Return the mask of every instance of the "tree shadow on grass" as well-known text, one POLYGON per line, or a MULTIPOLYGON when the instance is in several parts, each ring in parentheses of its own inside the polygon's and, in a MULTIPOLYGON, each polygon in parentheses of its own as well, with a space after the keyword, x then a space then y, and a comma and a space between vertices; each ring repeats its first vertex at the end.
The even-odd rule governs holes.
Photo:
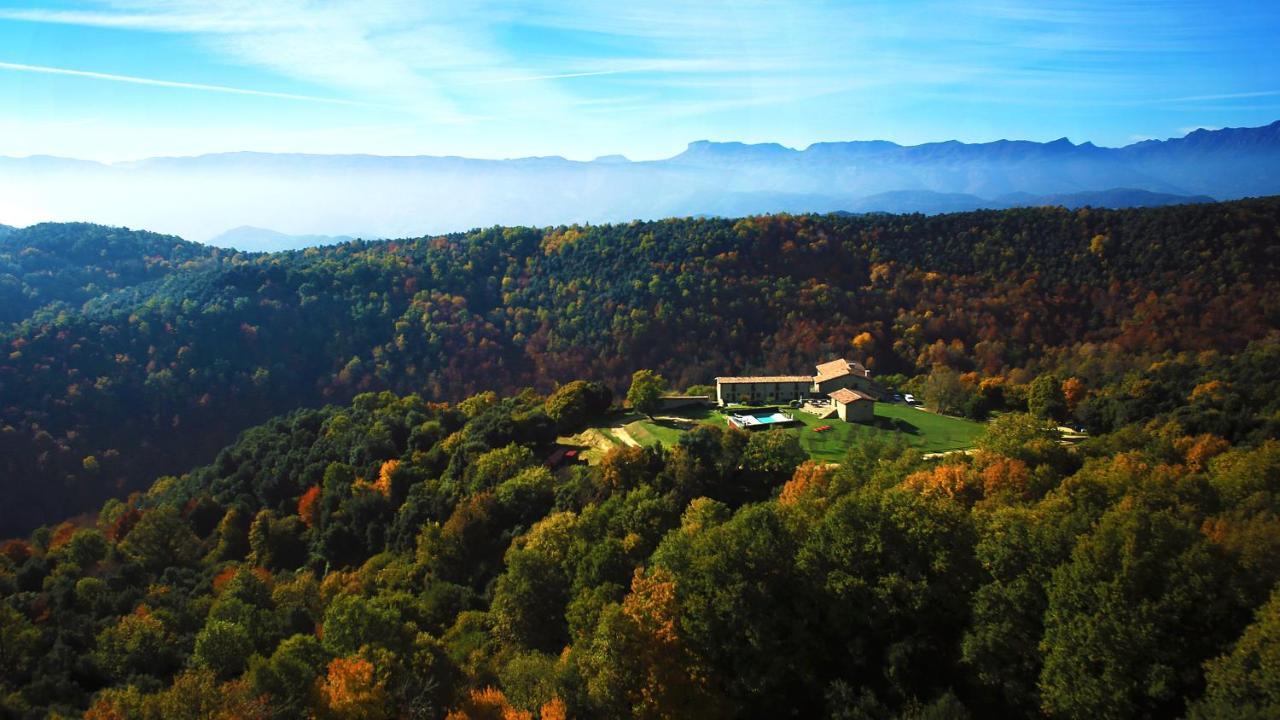
POLYGON ((686 419, 692 422, 699 421, 704 421, 712 418, 715 414, 714 408, 704 405, 699 406, 690 406, 677 409, 668 414, 678 417, 686 419))
POLYGON ((918 427, 905 420, 898 418, 892 418, 877 416, 872 424, 876 428, 892 432, 897 432, 914 436, 918 436, 922 433, 918 427))

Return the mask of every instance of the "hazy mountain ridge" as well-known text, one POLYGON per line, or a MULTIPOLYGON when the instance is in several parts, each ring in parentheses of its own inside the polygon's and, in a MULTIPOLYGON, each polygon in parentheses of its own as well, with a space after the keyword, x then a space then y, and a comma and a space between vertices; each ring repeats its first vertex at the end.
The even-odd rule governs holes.
MULTIPOLYGON (((1177 139, 1141 142, 1118 149, 1061 139, 1046 143, 1012 140, 978 143, 951 141, 905 146, 886 141, 822 142, 798 150, 778 144, 696 141, 671 158, 643 162, 612 155, 585 162, 554 156, 488 160, 457 157, 227 153, 190 157, 162 157, 109 165, 50 157, 0 158, 0 185, 10 192, 0 203, 0 215, 10 222, 85 219, 108 224, 149 227, 206 241, 234 226, 269 228, 283 235, 404 237, 500 224, 546 226, 704 215, 739 216, 773 212, 892 211, 933 213, 1024 204, 1093 204, 1121 206, 1203 201, 1280 194, 1280 124, 1262 127, 1196 131, 1177 139), (1124 194, 1119 188, 1162 196, 1124 194)), ((260 249, 286 249, 288 240, 275 238, 260 249)))
POLYGON ((1191 196, 1152 192, 1134 188, 1114 188, 1108 190, 1038 195, 1027 193, 1012 193, 995 198, 987 198, 961 193, 936 193, 928 191, 893 191, 858 199, 850 212, 880 212, 901 213, 920 212, 932 214, 942 212, 961 212, 983 209, 997 210, 1024 207, 1060 206, 1072 209, 1088 206, 1102 208, 1159 207, 1173 205, 1215 202, 1214 198, 1204 195, 1191 196))
POLYGON ((227 231, 209 240, 207 244, 218 247, 231 248, 247 252, 279 252, 304 247, 313 247, 337 244, 357 239, 349 236, 313 235, 291 235, 268 229, 249 226, 241 226, 227 231))
POLYGON ((1024 197, 1018 194, 1008 195, 998 199, 1007 203, 1006 207, 1045 206, 1058 205, 1073 209, 1086 206, 1109 208, 1140 207, 1158 207, 1168 205, 1214 202, 1214 198, 1207 195, 1196 195, 1188 196, 1154 192, 1132 188, 1116 188, 1108 190, 1024 197))

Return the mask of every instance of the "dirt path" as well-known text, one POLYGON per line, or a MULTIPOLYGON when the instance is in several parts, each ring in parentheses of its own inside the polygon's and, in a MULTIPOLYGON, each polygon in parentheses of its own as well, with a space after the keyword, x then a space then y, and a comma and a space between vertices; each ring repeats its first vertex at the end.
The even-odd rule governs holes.
POLYGON ((933 459, 945 457, 954 454, 958 454, 973 455, 977 450, 973 448, 967 449, 959 449, 940 452, 926 453, 922 455, 923 459, 933 459))
POLYGON ((640 443, 635 440, 624 427, 619 426, 609 428, 610 431, 620 440, 626 445, 632 447, 641 447, 640 443))
POLYGON ((614 447, 615 443, 607 437, 600 430, 590 429, 578 435, 574 439, 592 447, 601 453, 606 453, 614 447))

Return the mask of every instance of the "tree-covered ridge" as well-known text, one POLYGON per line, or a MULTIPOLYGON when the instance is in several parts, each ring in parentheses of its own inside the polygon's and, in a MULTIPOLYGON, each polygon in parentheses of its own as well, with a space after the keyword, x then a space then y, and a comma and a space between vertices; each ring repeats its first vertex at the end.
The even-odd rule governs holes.
POLYGON ((0 546, 0 712, 15 717, 85 714, 91 718, 256 717, 378 718, 751 717, 907 718, 1024 717, 1273 717, 1276 713, 1276 610, 1280 576, 1280 446, 1274 438, 1230 442, 1210 434, 1192 435, 1167 417, 1143 420, 1067 449, 1032 415, 1009 413, 992 422, 976 454, 930 462, 895 441, 854 445, 839 468, 806 463, 787 434, 698 427, 672 447, 616 448, 597 466, 544 466, 553 435, 592 421, 607 400, 595 385, 574 382, 552 396, 480 394, 452 406, 384 393, 359 395, 351 406, 301 410, 248 431, 207 466, 156 482, 147 493, 106 503, 96 517, 58 525, 0 546))
POLYGON ((383 389, 455 400, 485 389, 551 388, 554 383, 592 374, 619 391, 636 367, 654 368, 682 388, 728 372, 793 371, 839 355, 858 358, 878 375, 922 376, 938 366, 952 368, 972 389, 987 381, 991 407, 1020 406, 1027 381, 1046 370, 1065 368, 1086 394, 1177 352, 1215 351, 1229 356, 1277 328, 1277 228, 1280 200, 1264 199, 1221 204, 1121 211, 1033 209, 934 216, 768 216, 740 220, 690 219, 591 227, 493 228, 452 236, 335 246, 279 255, 234 256, 91 300, 82 309, 33 318, 0 336, 0 474, 16 503, 0 507, 0 528, 24 529, 95 505, 116 488, 137 488, 142 478, 179 471, 195 459, 207 460, 239 430, 279 413, 383 389))
POLYGON ((61 303, 77 309, 86 301, 115 290, 154 280, 225 254, 217 249, 188 242, 176 237, 84 223, 44 223, 21 229, 0 226, 0 328, 24 320, 40 309, 61 303))

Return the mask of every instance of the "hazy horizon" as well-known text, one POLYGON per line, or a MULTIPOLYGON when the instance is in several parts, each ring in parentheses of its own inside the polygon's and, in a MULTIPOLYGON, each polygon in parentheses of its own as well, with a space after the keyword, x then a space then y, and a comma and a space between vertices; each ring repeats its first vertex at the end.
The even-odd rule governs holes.
POLYGON ((1042 144, 1065 139, 1075 146, 1090 145, 1106 149, 1121 149, 1146 142, 1177 140, 1197 131, 1238 130, 1265 127, 1275 123, 1263 122, 1256 126, 1239 126, 1211 125, 1182 128, 1178 134, 1165 137, 1145 137, 1121 144, 1110 145, 1087 138, 1077 138, 1061 135, 1044 140, 1019 137, 995 137, 973 140, 945 137, 915 142, 902 142, 890 137, 872 137, 826 138, 793 145, 771 140, 761 140, 750 142, 728 137, 718 138, 707 137, 690 139, 669 155, 654 157, 634 157, 622 151, 612 152, 586 157, 578 157, 563 153, 536 155, 483 156, 451 154, 393 154, 355 151, 349 152, 286 152, 248 148, 229 149, 182 155, 150 155, 107 160, 43 153, 23 155, 0 155, 12 159, 27 159, 48 158, 83 161, 109 166, 126 165, 148 160, 187 159, 227 155, 286 155, 336 157, 414 158, 458 158, 470 160, 497 161, 540 159, 560 159, 576 163, 587 163, 604 160, 620 159, 635 163, 652 162, 673 159, 697 144, 761 146, 777 145, 788 151, 803 152, 815 146, 835 144, 887 142, 905 148, 956 142, 967 145, 985 145, 1003 142, 1025 142, 1042 144))
POLYGON ((153 230, 245 249, 284 249, 323 243, 317 236, 410 237, 498 225, 550 226, 579 223, 606 223, 701 215, 739 216, 773 212, 939 212, 1049 204, 1127 207, 1209 201, 1280 193, 1280 121, 1263 127, 1196 132, 1180 139, 1109 148, 1085 144, 1017 142, 982 145, 951 143, 905 146, 882 143, 838 143, 793 150, 770 144, 695 143, 671 159, 641 162, 579 162, 548 158, 494 161, 440 156, 300 155, 244 153, 162 158, 114 164, 51 159, 0 159, 0 182, 11 189, 0 198, 0 222, 20 226, 42 221, 86 221, 153 230), (228 241, 227 231, 247 226, 274 232, 238 232, 228 241))
POLYGON ((1164 4, 1018 0, 873 2, 656 2, 637 7, 544 0, 513 4, 490 0, 458 6, 407 0, 285 0, 266 4, 241 0, 0 0, 0 222, 85 221, 152 229, 204 242, 243 225, 294 235, 412 236, 502 224, 549 225, 703 215, 846 211, 938 212, 1085 196, 1103 204, 1186 202, 1280 192, 1275 131, 1220 134, 1198 151, 1215 154, 1207 167, 1176 141, 1198 129, 1263 128, 1280 117, 1280 10, 1245 0, 1164 4), (892 141, 901 151, 879 154, 875 143, 862 141, 892 141), (1174 141, 1131 150, 1135 142, 1174 141))

